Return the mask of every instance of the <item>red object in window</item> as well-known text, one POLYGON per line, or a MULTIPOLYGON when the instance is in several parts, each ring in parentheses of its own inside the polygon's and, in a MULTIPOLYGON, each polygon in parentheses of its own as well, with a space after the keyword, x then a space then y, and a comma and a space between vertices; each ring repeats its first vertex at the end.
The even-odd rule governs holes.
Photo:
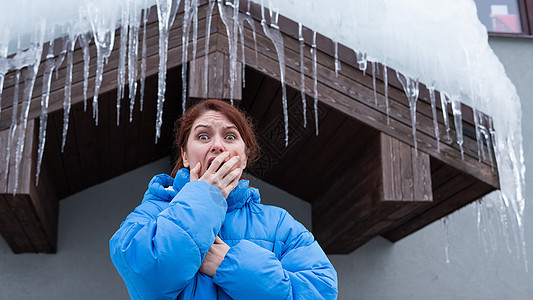
POLYGON ((494 14, 493 16, 492 14, 493 26, 493 31, 496 32, 521 33, 520 19, 519 19, 518 15, 508 15, 494 14))

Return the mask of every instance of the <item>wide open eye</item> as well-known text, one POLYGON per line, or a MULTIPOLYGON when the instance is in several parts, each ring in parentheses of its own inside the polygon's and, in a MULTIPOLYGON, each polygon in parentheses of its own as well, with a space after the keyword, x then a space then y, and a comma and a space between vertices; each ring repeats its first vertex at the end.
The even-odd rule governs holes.
POLYGON ((224 137, 228 140, 235 140, 236 138, 235 134, 229 134, 224 137))
POLYGON ((198 137, 199 140, 207 140, 209 138, 207 134, 199 134, 198 137))

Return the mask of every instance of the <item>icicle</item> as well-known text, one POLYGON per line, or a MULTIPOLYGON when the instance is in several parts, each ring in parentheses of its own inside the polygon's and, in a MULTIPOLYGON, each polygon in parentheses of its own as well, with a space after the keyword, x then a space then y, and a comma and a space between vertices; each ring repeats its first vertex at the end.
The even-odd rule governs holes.
POLYGON ((43 48, 44 32, 46 23, 43 19, 39 24, 36 34, 33 38, 29 49, 25 51, 27 67, 25 74, 23 98, 19 121, 20 126, 15 157, 15 183, 13 191, 13 196, 17 192, 19 180, 19 169, 24 149, 24 142, 26 134, 29 111, 35 82, 39 67, 43 48))
POLYGON ((9 71, 9 62, 7 57, 8 55, 9 36, 9 32, 8 29, 4 29, 1 33, 2 33, 2 36, 3 40, 0 40, 0 113, 2 110, 2 94, 4 83, 6 73, 9 71))
POLYGON ((245 88, 245 68, 246 64, 245 55, 245 51, 244 32, 243 23, 239 23, 240 32, 239 37, 240 35, 241 45, 242 57, 241 68, 242 72, 241 76, 242 82, 242 88, 245 88))
POLYGON ((250 26, 252 30, 253 37, 254 43, 255 56, 256 60, 256 64, 258 64, 258 53, 257 48, 256 33, 255 24, 250 12, 250 0, 248 0, 247 5, 246 17, 244 17, 243 21, 247 21, 250 26))
POLYGON ((334 61, 335 71, 336 77, 338 77, 338 73, 341 69, 341 65, 338 56, 338 42, 334 42, 334 46, 335 52, 334 61))
POLYGON ((61 152, 63 152, 66 141, 67 134, 69 125, 69 118, 71 106, 71 91, 72 79, 73 57, 73 52, 75 47, 75 43, 78 35, 72 32, 69 36, 69 48, 67 54, 67 72, 64 93, 64 101, 63 106, 64 112, 62 137, 61 152))
POLYGON ((6 167, 4 175, 4 182, 7 182, 10 167, 11 159, 11 152, 13 147, 13 143, 17 129, 18 125, 18 119, 17 121, 18 113, 18 106, 20 83, 20 78, 21 72, 19 68, 17 68, 15 74, 15 82, 13 98, 12 113, 11 122, 9 130, 7 149, 5 164, 6 167))
MULTIPOLYGON (((4 182, 7 182, 10 168, 11 158, 11 154, 13 147, 13 142, 18 125, 18 108, 19 94, 20 86, 21 66, 12 66, 16 69, 15 74, 15 81, 13 99, 11 122, 9 130, 8 137, 7 149, 5 165, 4 182)), ((20 40, 20 32, 17 36, 17 52, 16 56, 21 53, 20 40)))
POLYGON ((139 8, 135 5, 130 9, 129 20, 128 47, 128 76, 129 96, 130 102, 129 113, 129 122, 131 123, 133 120, 133 113, 135 102, 137 90, 138 64, 138 47, 140 20, 139 8))
POLYGON ((434 131, 437 143, 437 149, 440 154, 440 139, 438 121, 437 117, 436 104, 435 90, 434 83, 433 83, 427 87, 429 92, 430 98, 431 106, 433 121, 434 131))
POLYGON ((473 111, 475 127, 477 145, 478 157, 478 161, 480 162, 486 158, 484 149, 483 144, 483 140, 484 136, 483 132, 487 132, 488 135, 488 133, 484 125, 483 126, 482 114, 475 108, 473 108, 473 111))
POLYGON ((223 5, 221 1, 219 1, 218 6, 221 18, 226 28, 228 39, 228 43, 230 63, 230 101, 233 106, 234 88, 236 77, 237 56, 238 44, 238 32, 239 14, 238 10, 239 4, 239 0, 234 3, 226 2, 226 6, 223 5), (233 8, 231 13, 229 7, 233 8))
POLYGON ((51 80, 53 71, 55 67, 55 62, 53 48, 53 41, 54 40, 50 41, 48 52, 44 66, 43 75, 42 89, 41 96, 41 112, 39 120, 39 141, 37 162, 36 175, 36 185, 38 185, 40 172, 46 139, 46 135, 47 123, 49 100, 51 80))
POLYGON ((179 7, 179 2, 174 4, 172 0, 156 0, 158 17, 159 33, 159 56, 158 95, 156 118, 156 130, 155 141, 157 142, 161 134, 160 130, 162 123, 163 105, 165 100, 166 82, 166 70, 168 50, 168 41, 169 29, 171 25, 170 19, 174 20, 174 15, 170 15, 176 11, 172 9, 174 5, 179 7))
POLYGON ((457 142, 460 148, 462 159, 464 159, 463 138, 462 116, 461 105, 459 98, 460 97, 455 95, 451 97, 452 110, 454 118, 454 122, 456 131, 457 142))
POLYGON ((494 126, 493 125, 493 119, 489 117, 488 128, 487 144, 490 160, 492 170, 493 168, 494 170, 494 165, 493 156, 496 157, 495 152, 496 143, 494 126), (488 142, 491 141, 490 143, 488 142))
POLYGON ((313 81, 314 101, 314 105, 315 127, 315 133, 317 137, 319 133, 318 120, 318 95, 317 68, 317 54, 316 35, 316 31, 314 31, 313 34, 313 41, 311 51, 313 58, 313 81))
POLYGON ((206 95, 210 95, 208 93, 208 81, 209 59, 209 47, 211 30, 212 14, 214 9, 215 1, 216 0, 210 0, 208 10, 206 22, 206 26, 207 30, 206 34, 205 47, 204 53, 205 57, 204 72, 204 77, 203 75, 204 80, 203 84, 206 95))
MULTIPOLYGON (((261 2, 261 6, 262 18, 261 23, 263 30, 265 34, 273 43, 275 47, 278 58, 279 65, 280 69, 280 77, 282 88, 282 101, 285 130, 285 145, 287 148, 289 139, 288 108, 285 79, 285 64, 284 45, 283 38, 279 30, 275 29, 269 28, 264 17, 264 8, 261 2)), ((277 19, 277 13, 276 16, 277 19)))
POLYGON ((355 51, 356 59, 358 66, 358 68, 362 71, 363 71, 364 76, 366 74, 367 64, 367 56, 366 52, 360 51, 355 51))
POLYGON ((385 92, 384 90, 385 96, 385 102, 387 118, 387 124, 390 125, 390 110, 388 94, 388 70, 386 65, 384 62, 383 67, 384 86, 385 92))
POLYGON ((377 99, 376 82, 376 66, 377 62, 373 61, 371 62, 372 66, 372 73, 373 89, 373 93, 375 105, 377 108, 378 103, 377 99))
MULTIPOLYGON (((145 8, 143 11, 143 35, 142 39, 141 62, 141 67, 140 90, 140 109, 141 113, 143 111, 144 101, 145 80, 146 76, 146 53, 147 49, 146 42, 146 28, 150 9, 149 8, 145 8)), ((144 7, 146 7, 147 3, 146 5, 146 0, 144 0, 144 7)))
POLYGON ((396 72, 397 77, 401 84, 408 99, 411 114, 412 130, 415 151, 417 150, 416 127, 416 103, 418 98, 419 92, 419 85, 418 78, 413 79, 413 78, 404 75, 398 72, 396 72))
MULTIPOLYGON (((239 22, 238 24, 240 33, 239 35, 241 43, 242 59, 242 63, 241 61, 242 67, 242 72, 241 76, 242 80, 242 88, 245 88, 246 81, 245 78, 245 68, 246 64, 245 53, 245 49, 244 28, 244 22, 246 19, 249 23, 252 22, 251 24, 253 24, 253 20, 249 20, 252 18, 249 16, 240 16, 239 14, 239 22)), ((254 27, 254 25, 250 26, 254 27)))
POLYGON ((129 12, 130 8, 129 1, 123 1, 121 9, 120 32, 119 58, 118 62, 117 81, 117 88, 116 111, 116 123, 118 127, 120 123, 120 117, 121 101, 124 97, 125 92, 126 76, 126 64, 128 45, 129 16, 129 12))
POLYGON ((193 24, 193 37, 192 39, 193 43, 193 47, 191 63, 191 74, 195 74, 196 70, 195 69, 196 66, 195 63, 197 52, 197 47, 198 27, 198 4, 199 6, 198 0, 193 0, 193 16, 192 20, 193 24))
POLYGON ((445 251, 446 263, 448 264, 450 263, 449 254, 449 217, 447 216, 443 218, 443 224, 445 228, 446 233, 445 238, 445 251))
POLYGON ((97 4, 91 2, 87 2, 87 7, 90 21, 94 36, 95 43, 97 50, 97 65, 95 83, 95 90, 93 98, 93 117, 95 120, 95 124, 98 125, 98 99, 100 87, 103 77, 104 59, 106 62, 114 46, 115 28, 115 19, 113 15, 113 9, 105 8, 102 7, 97 4))
POLYGON ((187 76, 188 56, 190 25, 191 25, 194 12, 192 5, 192 0, 185 0, 184 5, 184 16, 182 30, 182 67, 181 71, 182 79, 182 111, 184 114, 186 110, 187 90, 187 76))
POLYGON ((443 117, 444 124, 446 129, 446 133, 447 141, 451 143, 450 128, 448 114, 448 103, 450 103, 450 97, 445 93, 441 91, 440 95, 440 99, 443 117))
POLYGON ((83 79, 84 77, 83 86, 84 112, 87 108, 87 98, 88 83, 89 75, 90 57, 89 46, 91 39, 91 34, 92 33, 88 32, 79 36, 79 41, 82 49, 84 65, 83 72, 83 79))
POLYGON ((299 34, 299 38, 300 56, 300 88, 303 114, 304 128, 306 128, 307 124, 306 103, 305 82, 305 75, 304 68, 305 70, 304 61, 304 40, 303 35, 302 24, 300 23, 298 24, 299 28, 298 30, 299 34))

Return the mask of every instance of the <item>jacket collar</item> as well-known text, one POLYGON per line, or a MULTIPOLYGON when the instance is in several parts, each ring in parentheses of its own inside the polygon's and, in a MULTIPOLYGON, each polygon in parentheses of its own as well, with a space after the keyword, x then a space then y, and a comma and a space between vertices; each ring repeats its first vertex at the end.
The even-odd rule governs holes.
MULTIPOLYGON (((249 181, 241 178, 237 187, 233 189, 226 200, 228 205, 227 212, 230 212, 236 209, 242 208, 246 204, 256 204, 260 203, 260 197, 259 190, 255 188, 249 186, 249 181)), ((183 168, 178 171, 174 180, 173 185, 174 190, 178 192, 182 189, 184 185, 190 181, 190 176, 189 169, 183 168)))

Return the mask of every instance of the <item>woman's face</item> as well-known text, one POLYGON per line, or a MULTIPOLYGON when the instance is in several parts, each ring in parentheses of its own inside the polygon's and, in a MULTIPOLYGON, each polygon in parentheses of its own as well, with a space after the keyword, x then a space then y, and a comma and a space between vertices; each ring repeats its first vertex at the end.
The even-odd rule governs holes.
POLYGON ((190 168, 194 168, 198 162, 202 163, 199 175, 201 177, 208 168, 213 159, 225 151, 230 153, 226 161, 233 157, 238 155, 240 158, 240 166, 244 169, 246 165, 247 158, 246 153, 246 146, 237 128, 223 113, 216 111, 208 111, 199 116, 194 122, 187 140, 186 146, 183 150, 183 162, 185 167, 190 168))

